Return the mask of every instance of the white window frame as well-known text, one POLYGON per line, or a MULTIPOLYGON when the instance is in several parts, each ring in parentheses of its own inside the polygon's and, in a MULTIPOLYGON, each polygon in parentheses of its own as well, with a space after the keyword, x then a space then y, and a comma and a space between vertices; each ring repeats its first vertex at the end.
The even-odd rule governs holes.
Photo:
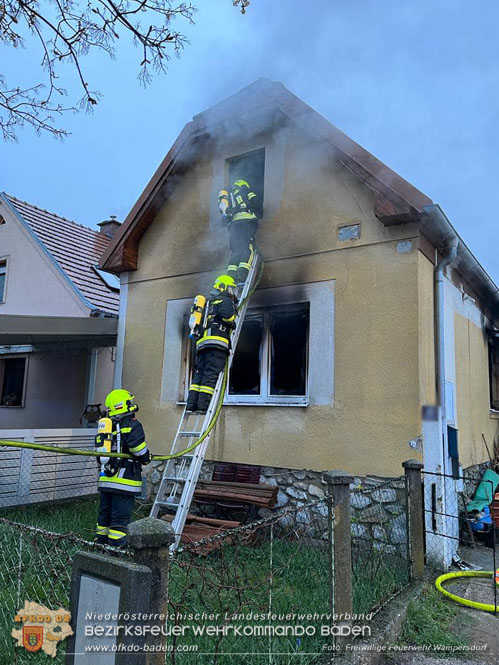
MULTIPOLYGON (((258 319, 263 319, 262 332, 262 338, 260 350, 260 395, 233 395, 229 394, 230 374, 224 400, 224 404, 249 405, 284 405, 307 406, 309 402, 308 393, 308 357, 310 326, 310 315, 308 320, 309 330, 307 335, 306 371, 306 384, 305 395, 274 395, 270 394, 271 384, 271 341, 270 318, 273 311, 286 307, 286 305, 275 304, 265 308, 248 308, 245 320, 258 319)), ((306 304, 311 305, 307 301, 299 303, 288 303, 287 306, 306 304)))
MULTIPOLYGON (((308 379, 307 384, 308 404, 312 406, 333 406, 335 397, 335 280, 325 280, 263 289, 259 289, 252 295, 251 302, 252 308, 262 308, 280 305, 309 302, 308 370, 308 379)), ((165 404, 171 403, 184 404, 188 388, 187 343, 184 323, 190 309, 194 296, 165 301, 165 329, 160 397, 160 403, 165 404)), ((288 402, 247 402, 246 406, 301 406, 288 402)), ((227 405, 234 404, 226 400, 227 405)))

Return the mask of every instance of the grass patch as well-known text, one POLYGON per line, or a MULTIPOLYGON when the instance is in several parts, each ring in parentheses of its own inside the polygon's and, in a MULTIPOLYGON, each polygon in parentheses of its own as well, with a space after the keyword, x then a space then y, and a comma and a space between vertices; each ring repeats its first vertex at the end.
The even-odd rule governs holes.
MULTIPOLYGON (((71 533, 83 539, 93 541, 95 534, 95 528, 97 521, 99 497, 89 497, 56 504, 38 505, 31 505, 6 509, 0 511, 0 516, 12 521, 45 529, 57 533, 66 534, 71 533)), ((148 516, 151 506, 142 504, 136 501, 131 521, 148 516)))
MULTIPOLYGON (((463 637, 464 619, 458 608, 450 602, 432 586, 428 585, 419 599, 409 601, 407 617, 398 643, 404 645, 427 646, 440 645, 454 647, 459 647, 467 645, 467 640, 463 637)), ((460 654, 456 651, 455 656, 460 654)), ((436 651, 435 655, 440 654, 436 651)))
POLYGON ((352 548, 353 598, 353 610, 355 614, 366 613, 372 611, 387 601, 398 591, 409 583, 409 567, 407 561, 399 556, 391 555, 369 548, 359 546, 352 548))

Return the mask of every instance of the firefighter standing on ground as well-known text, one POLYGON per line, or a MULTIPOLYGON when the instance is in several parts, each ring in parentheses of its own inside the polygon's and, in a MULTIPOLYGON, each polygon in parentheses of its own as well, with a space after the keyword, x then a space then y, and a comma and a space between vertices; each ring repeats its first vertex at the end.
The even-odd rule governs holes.
POLYGON ((219 374, 224 368, 226 359, 230 350, 230 335, 235 326, 237 311, 236 283, 230 275, 221 275, 215 280, 210 300, 206 303, 207 311, 205 327, 196 343, 196 358, 195 371, 189 393, 186 407, 188 411, 206 412, 209 406, 219 374))
POLYGON ((234 182, 229 191, 221 190, 219 194, 218 202, 224 221, 228 226, 231 255, 227 273, 234 278, 240 288, 245 282, 255 254, 254 239, 258 226, 258 220, 262 215, 262 206, 261 202, 247 181, 241 179, 234 182))
POLYGON ((134 459, 109 457, 105 458, 105 434, 97 434, 96 439, 97 450, 104 453, 103 458, 98 458, 101 468, 98 484, 100 495, 99 515, 96 530, 96 542, 121 547, 126 546, 126 536, 135 498, 142 490, 141 468, 150 461, 150 456, 145 440, 144 428, 134 415, 138 408, 134 401, 134 396, 125 390, 118 389, 111 392, 106 398, 105 403, 111 422, 111 451, 131 454, 134 459))

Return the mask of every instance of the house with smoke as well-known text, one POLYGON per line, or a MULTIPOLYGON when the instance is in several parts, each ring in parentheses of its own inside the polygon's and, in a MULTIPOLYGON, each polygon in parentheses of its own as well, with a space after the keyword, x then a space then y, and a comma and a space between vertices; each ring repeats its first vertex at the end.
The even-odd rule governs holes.
POLYGON ((196 115, 184 128, 103 255, 101 267, 121 276, 121 295, 115 383, 132 391, 137 399, 153 453, 168 453, 185 400, 193 362, 187 338, 187 318, 194 295, 208 292, 216 276, 225 270, 229 256, 227 234, 217 208, 217 192, 238 177, 248 180, 263 200, 264 212, 257 239, 266 265, 250 304, 230 377, 225 403, 206 457, 211 461, 259 465, 265 478, 274 475, 285 487, 298 478, 301 494, 321 495, 319 472, 340 468, 359 476, 399 476, 403 460, 416 457, 430 469, 453 473, 488 459, 482 436, 493 442, 499 417, 497 288, 437 204, 349 138, 279 83, 261 79, 221 103, 196 115))
POLYGON ((120 226, 114 219, 101 223, 99 232, 2 193, 0 201, 0 430, 9 430, 12 438, 13 431, 62 428, 77 428, 88 423, 96 424, 94 411, 86 406, 104 402, 105 395, 112 385, 119 299, 119 284, 114 275, 102 273, 97 263, 109 244, 113 231, 120 226))

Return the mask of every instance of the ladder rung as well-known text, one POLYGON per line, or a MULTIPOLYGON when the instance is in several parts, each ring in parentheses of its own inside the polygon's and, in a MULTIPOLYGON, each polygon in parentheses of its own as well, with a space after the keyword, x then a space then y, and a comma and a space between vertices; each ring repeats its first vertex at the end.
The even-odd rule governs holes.
MULTIPOLYGON (((171 454, 178 454, 178 458, 172 457, 165 468, 156 499, 153 505, 152 514, 159 514, 161 508, 174 515, 173 523, 176 535, 174 544, 170 547, 171 551, 175 551, 180 543, 180 539, 199 476, 210 437, 207 432, 207 423, 213 418, 220 393, 222 382, 222 374, 218 378, 210 406, 206 415, 195 412, 189 412, 185 406, 172 446, 171 454), (189 448, 186 444, 199 437, 203 437, 202 443, 191 446, 192 451, 181 456, 182 448, 189 448), (181 440, 186 438, 191 440, 183 445, 181 440), (172 475, 179 471, 180 476, 172 475), (199 446, 194 450, 195 445, 199 446)), ((228 362, 230 368, 241 332, 250 294, 260 262, 260 257, 257 252, 256 258, 251 267, 239 301, 244 303, 238 310, 236 318, 236 326, 232 334, 232 348, 229 355, 228 362)))

